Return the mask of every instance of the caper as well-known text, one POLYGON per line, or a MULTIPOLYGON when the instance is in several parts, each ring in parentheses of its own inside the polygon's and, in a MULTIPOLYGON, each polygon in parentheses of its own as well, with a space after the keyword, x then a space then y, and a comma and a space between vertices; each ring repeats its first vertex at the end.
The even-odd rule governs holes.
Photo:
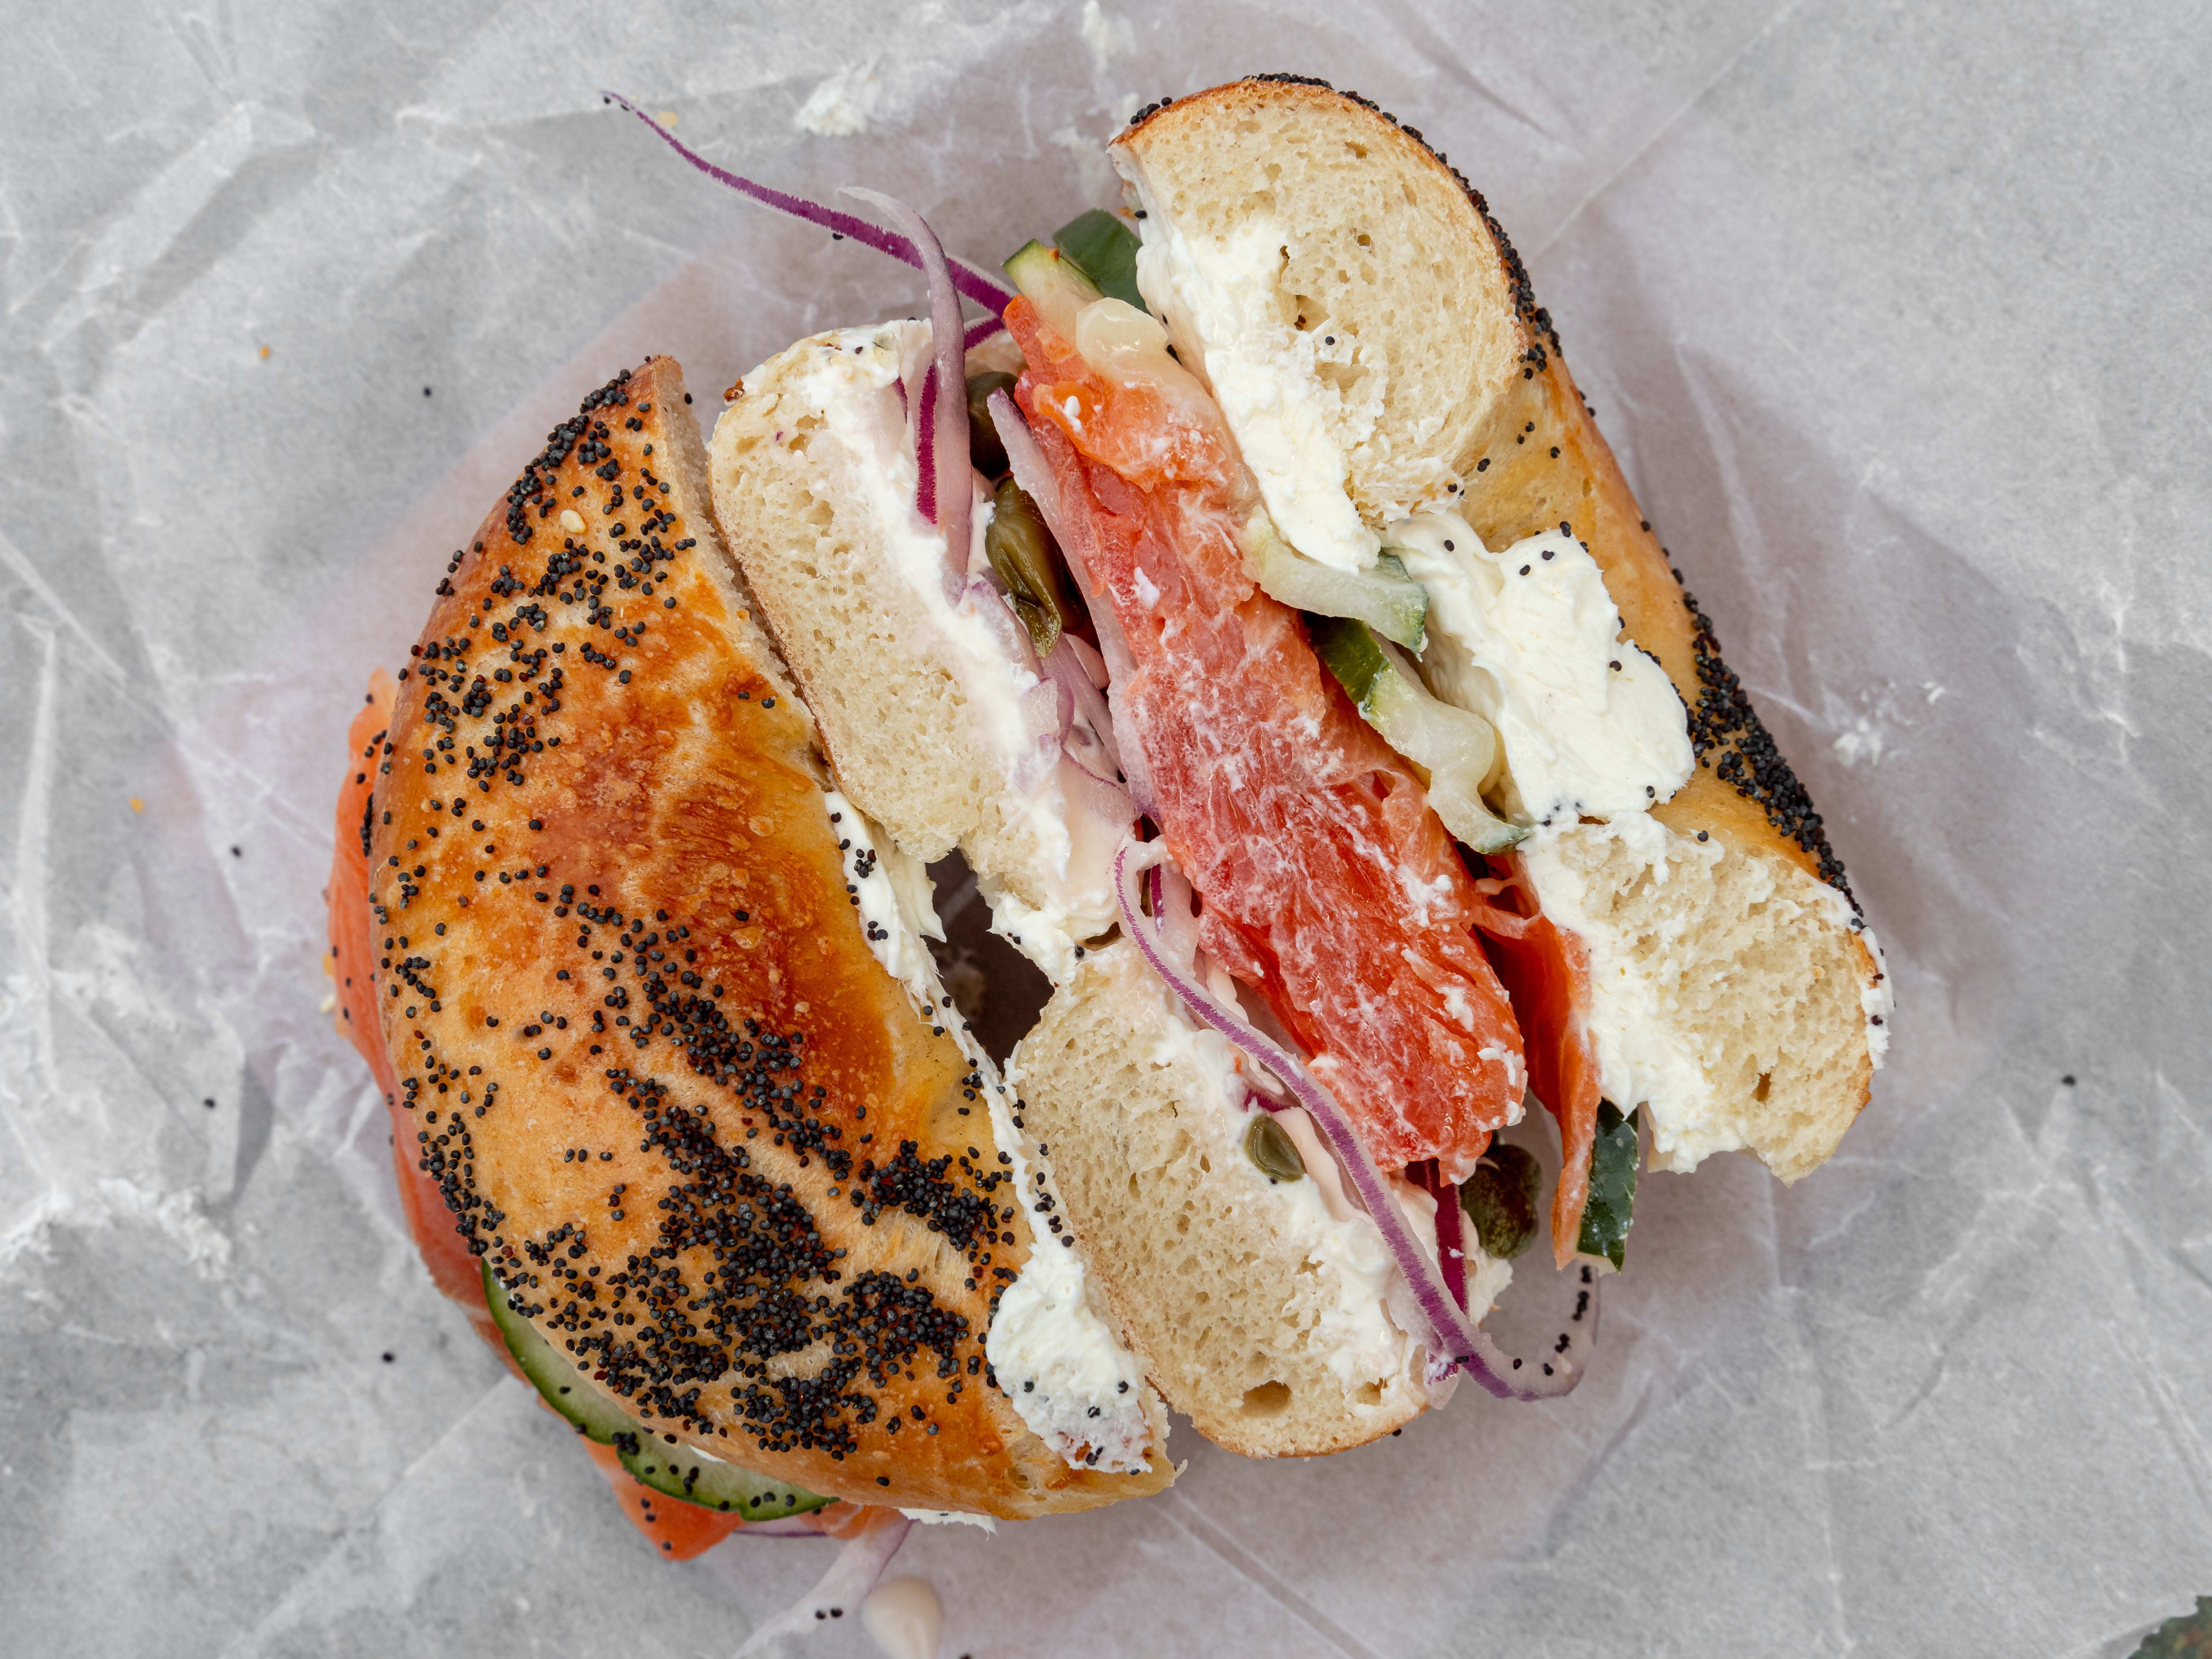
POLYGON ((1243 1140, 1245 1154, 1253 1165, 1273 1181, 1296 1181, 1303 1176, 1306 1170, 1301 1155, 1291 1138, 1271 1114, 1262 1109, 1256 1111, 1243 1140))
POLYGON ((1475 1228, 1482 1249, 1492 1258, 1511 1260, 1526 1251, 1537 1234, 1540 1169, 1536 1158, 1522 1147, 1493 1143, 1470 1179, 1460 1187, 1460 1204, 1475 1228))
POLYGON ((1060 572, 1058 550, 1030 497, 1010 477, 1000 483, 994 495, 994 513, 985 537, 986 554, 994 570, 1007 588, 1018 613, 1027 627, 1039 657, 1049 654, 1071 617, 1071 608, 1060 572))
POLYGON ((970 458, 972 465, 987 478, 996 479, 1006 475, 1009 460, 987 406, 993 393, 1002 389, 1011 393, 1018 377, 1009 373, 993 371, 970 375, 966 381, 967 410, 970 426, 970 458))

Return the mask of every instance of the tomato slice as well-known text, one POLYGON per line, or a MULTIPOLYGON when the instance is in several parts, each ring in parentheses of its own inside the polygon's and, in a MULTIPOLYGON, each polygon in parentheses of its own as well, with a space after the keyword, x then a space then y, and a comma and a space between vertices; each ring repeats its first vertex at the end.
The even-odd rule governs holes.
POLYGON ((1259 590, 1246 570, 1237 534, 1257 495, 1206 409, 1182 404, 1154 385, 1099 375, 1024 299, 1006 313, 1029 367, 1015 391, 1056 478, 1076 567, 1093 606, 1110 605, 1134 667, 1114 689, 1148 774, 1163 837, 1204 902, 1200 938, 1208 953, 1263 998, 1342 1103, 1377 1162, 1390 1169, 1437 1158, 1449 1179, 1463 1178, 1524 1092, 1520 1035, 1504 993, 1473 930, 1483 903, 1417 776, 1364 721, 1315 656, 1297 615, 1259 590))

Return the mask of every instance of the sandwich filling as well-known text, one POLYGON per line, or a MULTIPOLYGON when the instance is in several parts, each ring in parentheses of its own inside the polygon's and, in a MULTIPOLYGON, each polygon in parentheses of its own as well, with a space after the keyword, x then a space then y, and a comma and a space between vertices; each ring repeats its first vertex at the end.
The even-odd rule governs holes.
POLYGON ((1255 494, 1207 395, 1168 354, 1159 325, 1121 301, 1104 299, 1055 322, 1020 298, 1006 313, 1028 367, 1015 392, 1055 480, 1069 561, 1094 612, 1109 615, 1121 639, 1113 696, 1124 756, 1137 750, 1152 800, 1143 803, 1205 905, 1199 929, 1207 955, 1262 998, 1357 1124, 1372 1157, 1390 1169, 1437 1158, 1449 1180, 1462 1180, 1518 1107, 1526 1083, 1517 1027, 1474 930, 1483 903, 1416 775, 1334 690, 1291 611, 1261 591, 1247 568, 1241 538, 1255 494))
MULTIPOLYGON (((1458 486, 1439 466, 1425 471, 1392 459, 1377 432, 1379 399, 1352 392, 1380 371, 1360 362, 1358 337, 1325 318, 1290 319, 1279 278, 1286 261, 1287 232, 1266 216, 1246 218, 1230 234, 1187 233, 1137 176, 1131 179, 1140 206, 1137 276, 1148 306, 1165 320, 1183 360, 1203 372, 1281 534, 1304 558, 1338 569, 1362 570, 1392 555, 1427 597, 1417 672, 1433 696, 1492 722, 1503 752, 1486 792, 1499 812, 1531 833, 1498 866, 1534 915, 1504 918, 1511 983, 1549 1010, 1522 1009, 1547 1029, 1539 1082, 1553 1092, 1571 1166, 1585 1161, 1598 1097, 1650 1109, 1654 1166, 1687 1170, 1710 1152, 1747 1145, 1740 1115, 1724 1108, 1712 1047, 1686 1014, 1674 940, 1623 931, 1567 850, 1594 839, 1630 850, 1650 884, 1731 856, 1720 842, 1677 836, 1650 817, 1696 770, 1686 708, 1662 665, 1628 638, 1597 565, 1567 524, 1493 552, 1446 504, 1458 486)), ((1795 884, 1771 872, 1773 904, 1814 907, 1880 951, 1841 893, 1808 877, 1795 884)), ((1878 1066, 1887 1042, 1887 979, 1862 989, 1868 1055, 1878 1066)), ((1555 1245, 1569 1254, 1583 1188, 1571 1166, 1555 1209, 1555 1245)))

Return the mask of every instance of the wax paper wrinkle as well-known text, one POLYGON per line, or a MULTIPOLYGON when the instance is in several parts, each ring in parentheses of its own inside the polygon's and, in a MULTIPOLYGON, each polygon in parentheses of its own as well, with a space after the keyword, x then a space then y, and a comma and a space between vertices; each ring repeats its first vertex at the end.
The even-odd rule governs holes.
POLYGON ((2178 211, 2212 127, 2212 36, 2168 0, 2121 15, 1937 3, 1330 7, 945 6, 592 15, 397 3, 373 16, 329 3, 47 23, 0 127, 0 1349, 16 1361, 0 1399, 0 1620, 28 1651, 496 1653, 526 1638, 575 1654, 720 1653, 816 1579, 834 1545, 761 1548, 738 1578, 652 1560, 561 1431, 434 1293, 398 1222, 383 1107, 325 1014, 319 902, 345 728, 373 666, 399 667, 443 564, 580 393, 655 349, 682 360, 707 424, 721 386, 806 333, 921 309, 913 274, 733 199, 670 161, 594 95, 617 84, 721 163, 822 199, 856 181, 915 200, 954 251, 988 264, 1110 191, 1097 148, 1138 104, 1255 69, 1319 73, 1375 99, 1454 159, 1512 234, 1631 483, 1817 805, 1887 948, 1899 998, 1891 1064, 1835 1160, 1784 1193, 1747 1158, 1647 1178, 1590 1381, 1559 1407, 1456 1401, 1359 1454, 1296 1465, 1247 1464, 1179 1432, 1192 1466, 1169 1498, 1027 1528, 917 1528, 898 1560, 945 1595, 948 1651, 1026 1648, 1048 1629, 1071 1654, 1215 1649, 1330 1654, 1560 1651, 2112 1654, 2212 1583, 2212 1164, 2202 937, 2212 912, 2212 588, 2198 556, 2212 500, 2202 459, 2212 358, 2186 275, 2212 264, 2212 222, 2178 211), (870 59, 875 84, 845 137, 799 125, 811 94, 870 59))

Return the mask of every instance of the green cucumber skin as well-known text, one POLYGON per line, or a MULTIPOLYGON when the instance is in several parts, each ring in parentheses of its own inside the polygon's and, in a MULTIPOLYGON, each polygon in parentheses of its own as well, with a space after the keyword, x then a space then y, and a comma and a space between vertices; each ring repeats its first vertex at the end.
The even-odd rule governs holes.
POLYGON ((1005 262, 1003 267, 1023 295, 1033 302, 1054 327, 1066 332, 1072 343, 1074 313, 1103 296, 1076 264, 1044 243, 1031 240, 1005 262))
POLYGON ((685 1446, 668 1444, 665 1438, 641 1431, 620 1437, 614 1446, 626 1470, 642 1485, 663 1495, 722 1513, 737 1513, 747 1521, 765 1521, 818 1510, 832 1501, 786 1482, 775 1481, 739 1466, 703 1457, 685 1446))
POLYGON ((748 1520, 767 1520, 820 1510, 832 1500, 724 1462, 707 1458, 656 1437, 597 1388, 573 1376, 574 1361, 565 1360, 546 1337, 516 1309, 487 1261, 482 1270, 486 1304, 512 1357, 546 1402, 590 1439, 611 1447, 636 1480, 662 1495, 725 1513, 739 1512, 748 1520))
MULTIPOLYGON (((1367 723, 1396 749, 1391 729, 1400 720, 1413 714, 1422 693, 1407 683, 1376 643, 1367 624, 1352 619, 1309 615, 1304 618, 1317 657, 1344 688, 1367 723)), ((1504 851, 1526 837, 1529 830, 1497 817, 1477 801, 1470 811, 1450 811, 1445 826, 1475 853, 1488 854, 1504 851)), ((1443 817, 1448 810, 1442 794, 1432 786, 1431 804, 1443 817)))
POLYGON ((1122 300, 1141 311, 1149 311, 1136 282, 1136 253, 1140 243, 1137 234, 1117 216, 1103 209, 1091 209, 1060 228, 1053 239, 1062 257, 1085 274, 1104 295, 1122 300))
POLYGON ((1364 623, 1352 619, 1309 614, 1306 617, 1310 638, 1319 658, 1347 693, 1364 717, 1370 715, 1370 702, 1378 680, 1389 678, 1389 665, 1364 623))
POLYGON ((1625 1266, 1626 1239, 1631 1225, 1640 1147, 1639 1109, 1624 1116, 1610 1100, 1601 1100, 1598 1108, 1588 1178, 1588 1193, 1577 1244, 1578 1252, 1605 1258, 1617 1271, 1625 1266))
POLYGON ((1269 529, 1248 556, 1255 561, 1256 580, 1271 598, 1304 613, 1363 623, 1401 646, 1416 652, 1423 647, 1428 601, 1425 588, 1407 577, 1399 580, 1378 564, 1377 580, 1352 579, 1298 555, 1269 529))
POLYGON ((614 1405, 602 1391, 574 1377, 574 1361, 566 1361, 537 1328, 510 1304, 508 1295, 487 1261, 483 1269, 485 1299, 494 1322, 515 1363, 552 1407, 591 1439, 601 1444, 613 1444, 616 1435, 638 1429, 634 1419, 614 1405))

